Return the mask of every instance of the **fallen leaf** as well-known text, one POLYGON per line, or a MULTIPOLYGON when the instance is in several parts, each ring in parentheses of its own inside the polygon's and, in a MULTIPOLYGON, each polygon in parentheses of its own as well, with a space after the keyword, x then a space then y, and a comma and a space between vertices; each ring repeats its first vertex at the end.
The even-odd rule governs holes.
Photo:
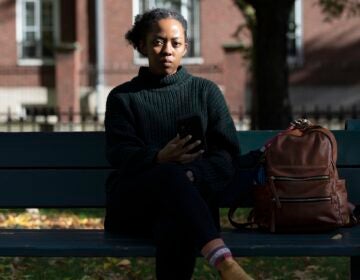
POLYGON ((130 266, 131 264, 130 260, 126 259, 121 260, 118 264, 118 266, 130 266))
POLYGON ((339 240, 343 238, 342 234, 337 234, 335 235, 330 239, 336 240, 339 240))

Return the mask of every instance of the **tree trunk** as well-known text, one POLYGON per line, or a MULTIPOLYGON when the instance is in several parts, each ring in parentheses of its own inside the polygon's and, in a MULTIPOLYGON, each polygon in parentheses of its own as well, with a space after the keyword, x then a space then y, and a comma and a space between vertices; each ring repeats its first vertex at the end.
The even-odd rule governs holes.
POLYGON ((252 120, 252 129, 282 129, 288 126, 291 116, 291 108, 289 99, 288 80, 287 51, 287 36, 289 15, 295 0, 264 0, 256 1, 251 1, 256 11, 256 16, 257 24, 253 35, 254 41, 254 56, 253 60, 254 74, 254 91, 252 111, 253 111, 252 120))

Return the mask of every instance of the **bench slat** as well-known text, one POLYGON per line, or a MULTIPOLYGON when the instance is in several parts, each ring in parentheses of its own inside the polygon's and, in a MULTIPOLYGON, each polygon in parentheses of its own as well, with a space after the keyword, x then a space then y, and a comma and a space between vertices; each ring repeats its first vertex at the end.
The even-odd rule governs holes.
POLYGON ((155 249, 149 240, 138 238, 133 238, 122 236, 105 238, 103 230, 85 230, 63 229, 37 230, 6 230, 0 230, 0 248, 1 256, 30 256, 37 257, 41 256, 50 257, 67 257, 71 256, 78 257, 109 257, 113 256, 120 257, 155 256, 155 249))
MULTIPOLYGON (((349 166, 351 165, 360 166, 360 145, 357 143, 360 143, 360 131, 344 131, 341 130, 337 131, 333 131, 337 141, 338 147, 338 155, 337 166, 349 166)), ((238 137, 242 152, 242 154, 245 154, 252 150, 256 149, 262 146, 266 141, 268 139, 276 135, 276 131, 238 131, 238 137)))
MULTIPOLYGON (((63 170, 46 170, 42 169, 38 170, 31 169, 27 170, 23 169, 20 170, 13 169, 9 170, 0 170, 0 188, 1 192, 0 199, 0 208, 28 208, 37 207, 41 208, 74 207, 84 208, 91 207, 103 207, 105 200, 105 184, 107 176, 111 170, 104 169, 98 170, 89 169, 63 170)), ((340 176, 347 179, 347 183, 350 200, 356 204, 360 204, 360 168, 343 168, 339 170, 340 176)), ((237 197, 239 187, 237 183, 230 187, 224 199, 223 207, 229 206, 230 202, 237 197)), ((249 206, 247 203, 243 206, 249 206)))
POLYGON ((92 167, 99 168, 108 167, 109 165, 105 158, 105 136, 104 132, 64 132, 54 133, 36 132, 34 133, 29 132, 25 133, 0 133, 0 168, 17 167, 83 167, 92 167))
POLYGON ((338 147, 338 155, 337 166, 355 166, 360 167, 360 131, 333 131, 337 141, 338 147))
POLYGON ((237 256, 356 256, 360 255, 360 227, 354 227, 350 228, 343 228, 329 233, 315 234, 274 234, 264 233, 257 231, 246 231, 246 230, 235 232, 236 231, 224 232, 223 235, 226 244, 232 249, 232 253, 237 256))
POLYGON ((346 130, 356 130, 360 131, 360 119, 348 119, 346 122, 345 127, 346 125, 346 130))
MULTIPOLYGON (((1 256, 34 256, 57 257, 77 256, 78 257, 133 257, 137 256, 148 257, 153 257, 155 254, 155 249, 150 240, 143 238, 135 238, 123 235, 110 235, 106 234, 101 230, 79 230, 68 229, 64 230, 0 230, 0 246, 1 256)), ((229 246, 235 256, 355 256, 360 256, 360 227, 346 228, 328 233, 320 234, 268 234, 255 231, 244 231, 238 232, 231 230, 222 233, 225 243, 229 246), (342 239, 331 239, 340 232, 342 239)))
POLYGON ((34 207, 45 208, 69 207, 72 208, 103 207, 105 200, 105 183, 110 170, 80 170, 43 170, 45 169, 35 170, 30 169, 28 170, 0 170, 0 188, 1 192, 0 199, 0 208, 30 208, 34 207))
MULTIPOLYGON (((104 132, 74 132, 40 133, 36 132, 34 133, 0 133, 0 168, 11 168, 48 167, 60 168, 64 167, 87 168, 101 168, 110 167, 105 157, 105 136, 104 132)), ((360 135, 360 131, 334 131, 335 137, 337 138, 339 149, 338 165, 345 166, 353 165, 360 166, 360 135)), ((277 133, 274 131, 239 131, 238 136, 242 149, 243 153, 256 149, 262 146, 265 141, 277 133)))
POLYGON ((346 179, 346 185, 348 193, 349 199, 350 201, 356 205, 360 205, 360 168, 342 168, 344 169, 339 169, 339 177, 342 178, 346 179))

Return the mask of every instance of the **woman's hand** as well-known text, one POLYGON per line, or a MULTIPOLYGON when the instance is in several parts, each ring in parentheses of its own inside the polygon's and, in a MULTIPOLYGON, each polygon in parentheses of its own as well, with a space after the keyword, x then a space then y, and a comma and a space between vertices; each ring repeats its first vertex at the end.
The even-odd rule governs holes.
POLYGON ((195 180, 195 178, 193 172, 191 170, 187 170, 185 173, 188 178, 190 181, 190 182, 194 182, 195 180))
POLYGON ((157 162, 162 163, 169 162, 188 163, 194 160, 204 153, 204 150, 201 150, 195 153, 187 153, 191 150, 200 144, 202 144, 200 140, 194 142, 194 143, 187 145, 186 144, 191 138, 191 134, 181 139, 178 134, 176 137, 169 141, 163 149, 158 152, 157 158, 157 162))

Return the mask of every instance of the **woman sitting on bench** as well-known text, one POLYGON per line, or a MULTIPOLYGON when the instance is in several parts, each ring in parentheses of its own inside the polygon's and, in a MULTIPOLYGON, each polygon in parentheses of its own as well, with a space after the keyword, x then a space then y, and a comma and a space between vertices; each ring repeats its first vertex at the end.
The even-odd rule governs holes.
POLYGON ((126 34, 126 38, 134 48, 147 58, 149 66, 140 68, 138 75, 130 81, 115 87, 108 96, 105 121, 107 145, 106 150, 108 160, 116 170, 109 177, 107 183, 107 204, 105 222, 105 231, 127 233, 132 235, 151 236, 156 244, 156 274, 158 279, 191 279, 195 264, 198 250, 220 272, 222 279, 251 279, 237 263, 219 235, 219 212, 217 202, 218 193, 230 182, 234 173, 234 157, 240 153, 235 128, 222 94, 214 83, 202 78, 191 76, 180 63, 188 48, 186 20, 178 13, 163 9, 155 9, 136 17, 134 25, 126 34), (201 120, 200 125, 189 119, 190 125, 194 125, 192 135, 186 134, 186 123, 179 124, 178 120, 189 115, 195 116, 192 120, 201 120), (202 141, 193 137, 196 133, 203 134, 202 141))

